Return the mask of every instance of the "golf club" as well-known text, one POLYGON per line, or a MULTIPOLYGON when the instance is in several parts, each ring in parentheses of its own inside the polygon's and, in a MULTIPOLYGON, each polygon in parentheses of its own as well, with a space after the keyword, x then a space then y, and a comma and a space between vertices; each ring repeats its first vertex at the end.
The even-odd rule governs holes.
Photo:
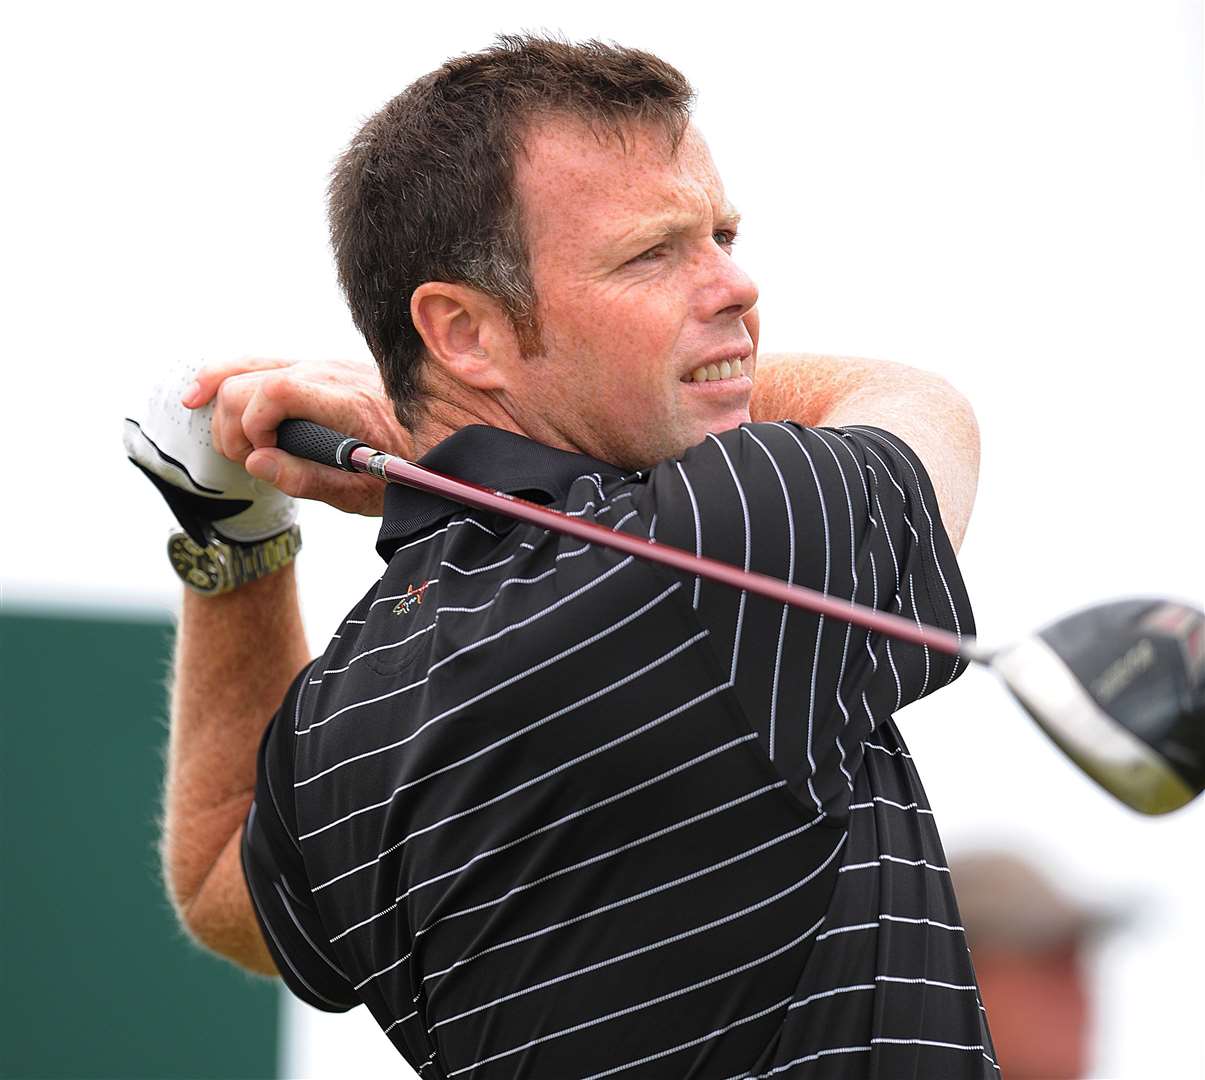
POLYGON ((1131 808, 1146 814, 1164 814, 1188 803, 1205 789, 1205 612, 1175 601, 1156 598, 1127 599, 1103 603, 1066 616, 1011 645, 989 650, 978 641, 812 590, 570 516, 541 505, 435 472, 307 420, 284 420, 277 429, 277 446, 289 454, 346 471, 361 472, 610 548, 911 643, 919 644, 990 667, 1047 735, 1093 780, 1131 808))

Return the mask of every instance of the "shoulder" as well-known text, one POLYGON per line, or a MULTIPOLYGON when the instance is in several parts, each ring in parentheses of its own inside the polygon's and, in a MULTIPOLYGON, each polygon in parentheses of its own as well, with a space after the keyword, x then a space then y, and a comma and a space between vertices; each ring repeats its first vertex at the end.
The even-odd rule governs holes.
POLYGON ((978 471, 977 437, 955 440, 925 434, 923 425, 906 435, 869 425, 807 427, 791 421, 748 423, 721 433, 712 434, 677 458, 662 462, 642 476, 641 505, 649 510, 701 517, 708 508, 715 514, 731 513, 734 526, 755 509, 766 523, 777 514, 786 520, 798 510, 816 509, 873 518, 876 485, 887 485, 906 502, 940 519, 956 550, 966 526, 978 471), (938 462, 936 476, 930 466, 938 462), (973 442, 971 451, 962 443, 973 442))
POLYGON ((737 529, 753 513, 765 524, 780 518, 786 528, 797 511, 807 511, 824 504, 843 506, 858 495, 864 505, 866 489, 862 476, 866 437, 826 428, 808 428, 790 421, 748 423, 724 432, 711 434, 679 457, 662 462, 649 471, 645 480, 644 505, 678 516, 721 518, 737 529))

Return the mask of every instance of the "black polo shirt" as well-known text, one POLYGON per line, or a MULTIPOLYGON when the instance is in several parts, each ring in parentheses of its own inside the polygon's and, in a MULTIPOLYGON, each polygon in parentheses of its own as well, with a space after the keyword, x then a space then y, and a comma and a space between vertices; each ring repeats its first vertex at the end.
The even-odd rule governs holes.
MULTIPOLYGON (((937 829, 892 713, 954 680, 966 665, 952 658, 562 536, 390 485, 377 550, 389 565, 318 656, 295 680, 262 742, 255 799, 244 830, 243 865, 266 941, 289 988, 316 1008, 339 1011, 364 1002, 405 1060, 425 1078, 771 1077, 995 1077, 998 1073, 937 829)), ((966 635, 975 633, 970 604, 924 467, 900 439, 882 430, 758 423, 709 437, 681 457, 636 474, 485 426, 460 430, 422 459, 430 468, 553 505, 572 514, 966 635)))

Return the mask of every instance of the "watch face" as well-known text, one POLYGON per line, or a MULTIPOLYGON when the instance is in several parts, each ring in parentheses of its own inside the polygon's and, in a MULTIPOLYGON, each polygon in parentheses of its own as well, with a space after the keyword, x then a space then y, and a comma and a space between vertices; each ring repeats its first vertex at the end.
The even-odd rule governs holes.
POLYGON ((205 592, 216 592, 224 580, 223 564, 212 548, 201 548, 187 535, 177 534, 170 539, 168 547, 169 558, 173 567, 182 580, 198 591, 205 592))

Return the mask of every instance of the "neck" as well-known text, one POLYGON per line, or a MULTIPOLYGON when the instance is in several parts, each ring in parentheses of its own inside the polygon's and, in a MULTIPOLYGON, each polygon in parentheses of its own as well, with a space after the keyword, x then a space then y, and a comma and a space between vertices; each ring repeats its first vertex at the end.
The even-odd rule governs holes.
POLYGON ((462 388, 437 385, 428 385, 423 388, 421 416, 413 427, 414 457, 418 458, 461 428, 475 424, 487 425, 530 437, 530 433, 524 430, 498 400, 491 395, 462 388))

